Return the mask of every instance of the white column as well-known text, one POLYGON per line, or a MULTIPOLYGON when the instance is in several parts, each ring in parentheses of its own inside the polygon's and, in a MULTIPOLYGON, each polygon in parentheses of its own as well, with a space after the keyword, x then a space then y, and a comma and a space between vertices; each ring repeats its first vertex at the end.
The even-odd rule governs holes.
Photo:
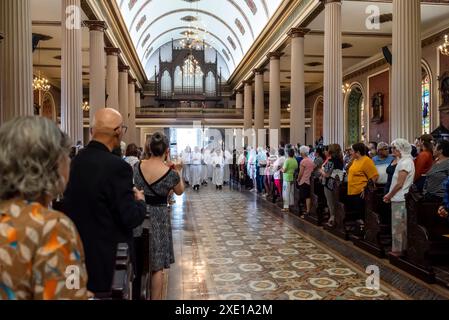
MULTIPOLYGON (((283 53, 273 52, 267 55, 269 61, 270 69, 269 100, 269 130, 277 130, 277 139, 281 138, 280 137, 281 125, 281 102, 280 79, 280 58, 283 53)), ((275 138, 274 137, 270 137, 270 141, 276 141, 271 138, 275 138)), ((271 136, 272 132, 270 132, 270 136, 271 136)))
POLYGON ((66 10, 70 6, 75 6, 81 11, 80 0, 63 0, 62 7, 62 15, 61 34, 62 38, 61 51, 62 62, 61 63, 61 129, 69 135, 73 143, 80 141, 84 141, 83 122, 83 113, 82 109, 83 99, 82 76, 82 44, 81 15, 72 20, 70 14, 72 14, 71 10, 66 10))
MULTIPOLYGON (((128 112, 129 96, 128 98, 129 93, 128 86, 129 70, 130 70, 129 66, 120 66, 119 69, 119 111, 121 114, 123 118, 124 124, 128 126, 128 112)), ((125 140, 125 142, 129 142, 127 141, 125 140)))
POLYGON ((324 55, 324 118, 323 123, 324 143, 327 144, 337 143, 344 147, 344 114, 343 105, 342 82, 342 35, 341 4, 341 0, 325 0, 325 32, 324 55))
POLYGON ((118 60, 118 56, 121 52, 119 48, 107 48, 105 49, 107 56, 107 60, 106 83, 106 91, 107 95, 106 106, 114 109, 119 110, 119 81, 118 60))
POLYGON ((403 138, 411 142, 421 133, 420 117, 421 75, 421 21, 420 0, 393 0, 393 52, 392 79, 391 116, 391 140, 399 138, 403 138))
MULTIPOLYGON (((141 91, 136 87, 135 98, 136 114, 141 107, 141 91)), ((137 128, 137 124, 136 123, 135 138, 136 136, 135 143, 139 146, 141 146, 140 133, 140 128, 137 128)))
POLYGON ((304 37, 310 30, 303 28, 294 28, 290 30, 289 35, 291 38, 291 95, 290 130, 290 143, 295 144, 300 143, 305 145, 305 91, 304 68, 304 37))
POLYGON ((252 130, 253 128, 253 111, 252 88, 252 81, 249 80, 244 82, 244 134, 249 136, 245 139, 247 147, 248 146, 253 146, 252 131, 250 134, 248 130, 252 130))
POLYGON ((236 94, 236 109, 242 109, 243 107, 243 93, 241 91, 237 91, 236 94))
POLYGON ((253 125, 253 111, 252 90, 252 82, 250 81, 245 81, 244 84, 244 129, 252 129, 253 125))
POLYGON ((32 30, 30 6, 30 0, 0 0, 0 29, 3 33, 3 41, 0 47, 0 81, 2 105, 0 112, 0 123, 5 122, 17 116, 34 115, 33 100, 33 90, 32 86, 33 76, 32 51, 32 30))
POLYGON ((259 130, 264 129, 265 127, 265 114, 264 91, 264 75, 265 69, 261 68, 254 70, 255 78, 255 110, 254 117, 255 119, 254 124, 255 132, 257 139, 257 146, 265 146, 267 141, 263 141, 265 134, 259 138, 259 130), (262 141, 259 141, 260 138, 262 141))
POLYGON ((127 134, 128 138, 128 144, 131 143, 137 143, 136 138, 136 127, 135 120, 136 106, 135 99, 136 97, 135 92, 136 82, 138 82, 134 79, 130 79, 128 86, 128 95, 129 103, 128 107, 129 113, 128 126, 128 130, 127 134))
POLYGON ((105 21, 86 21, 85 24, 89 27, 90 33, 90 72, 89 101, 91 109, 90 110, 90 123, 92 123, 93 116, 96 112, 98 110, 106 107, 106 86, 105 81, 106 77, 105 62, 105 50, 104 31, 107 29, 105 21))

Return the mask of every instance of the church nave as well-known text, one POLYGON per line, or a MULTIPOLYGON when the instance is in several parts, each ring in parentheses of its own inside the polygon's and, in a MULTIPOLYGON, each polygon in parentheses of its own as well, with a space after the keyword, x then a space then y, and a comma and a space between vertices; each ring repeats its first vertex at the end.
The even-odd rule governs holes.
POLYGON ((231 190, 227 186, 223 191, 217 192, 211 188, 202 188, 199 193, 189 190, 184 197, 178 198, 172 212, 172 220, 176 262, 168 273, 167 299, 172 300, 233 300, 296 300, 383 299, 436 299, 445 297, 443 290, 429 286, 412 279, 400 271, 392 271, 391 266, 384 268, 387 263, 360 251, 358 248, 339 239, 310 224, 291 215, 282 216, 278 208, 265 200, 249 192, 243 193, 231 190), (369 290, 365 282, 368 275, 362 267, 363 263, 368 264, 378 264, 381 268, 381 290, 369 290), (390 279, 394 278, 397 286, 390 285, 382 278, 384 269, 390 279), (324 242, 334 242, 331 250, 324 242), (318 238, 323 238, 324 243, 315 239, 311 234, 318 238), (345 257, 336 250, 344 250, 345 257))

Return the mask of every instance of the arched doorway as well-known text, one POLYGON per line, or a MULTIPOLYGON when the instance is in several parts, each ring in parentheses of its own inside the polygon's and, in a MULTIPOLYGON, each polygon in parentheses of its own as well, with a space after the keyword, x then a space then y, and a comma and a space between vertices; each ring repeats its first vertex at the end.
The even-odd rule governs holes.
POLYGON ((347 144, 349 146, 364 140, 365 126, 363 117, 364 107, 364 99, 362 89, 358 86, 353 86, 351 90, 347 99, 347 144))
POLYGON ((323 110, 324 106, 324 101, 322 96, 319 96, 315 102, 313 112, 313 129, 314 141, 315 143, 320 140, 323 136, 323 124, 324 114, 323 110))

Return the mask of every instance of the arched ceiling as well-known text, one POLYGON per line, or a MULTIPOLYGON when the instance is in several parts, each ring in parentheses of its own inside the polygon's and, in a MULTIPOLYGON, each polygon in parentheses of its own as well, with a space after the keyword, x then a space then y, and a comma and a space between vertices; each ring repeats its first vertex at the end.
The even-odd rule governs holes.
POLYGON ((148 68, 147 75, 151 76, 153 66, 148 66, 148 62, 160 47, 174 39, 180 39, 184 37, 184 33, 194 28, 201 38, 205 38, 206 43, 218 51, 225 62, 230 74, 234 71, 237 66, 275 12, 283 0, 116 0, 143 66, 148 68))

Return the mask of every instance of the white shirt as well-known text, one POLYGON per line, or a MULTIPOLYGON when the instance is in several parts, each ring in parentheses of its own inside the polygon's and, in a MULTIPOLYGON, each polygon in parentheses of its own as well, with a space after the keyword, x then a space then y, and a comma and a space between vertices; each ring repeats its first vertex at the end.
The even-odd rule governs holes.
POLYGON ((390 191, 391 192, 397 183, 399 174, 402 170, 407 172, 407 177, 402 188, 396 194, 391 200, 393 202, 405 202, 405 196, 409 191, 410 188, 413 183, 415 172, 415 168, 414 163, 412 157, 404 157, 399 160, 394 174, 392 180, 390 191))
POLYGON ((189 152, 182 152, 182 153, 181 157, 184 164, 191 164, 191 153, 189 152))
POLYGON ((274 179, 279 180, 281 177, 281 169, 278 170, 278 167, 280 167, 282 168, 286 159, 285 156, 282 156, 278 158, 273 165, 275 171, 274 174, 274 179))
POLYGON ((200 152, 193 152, 191 157, 191 163, 194 165, 201 165, 202 155, 200 152))

